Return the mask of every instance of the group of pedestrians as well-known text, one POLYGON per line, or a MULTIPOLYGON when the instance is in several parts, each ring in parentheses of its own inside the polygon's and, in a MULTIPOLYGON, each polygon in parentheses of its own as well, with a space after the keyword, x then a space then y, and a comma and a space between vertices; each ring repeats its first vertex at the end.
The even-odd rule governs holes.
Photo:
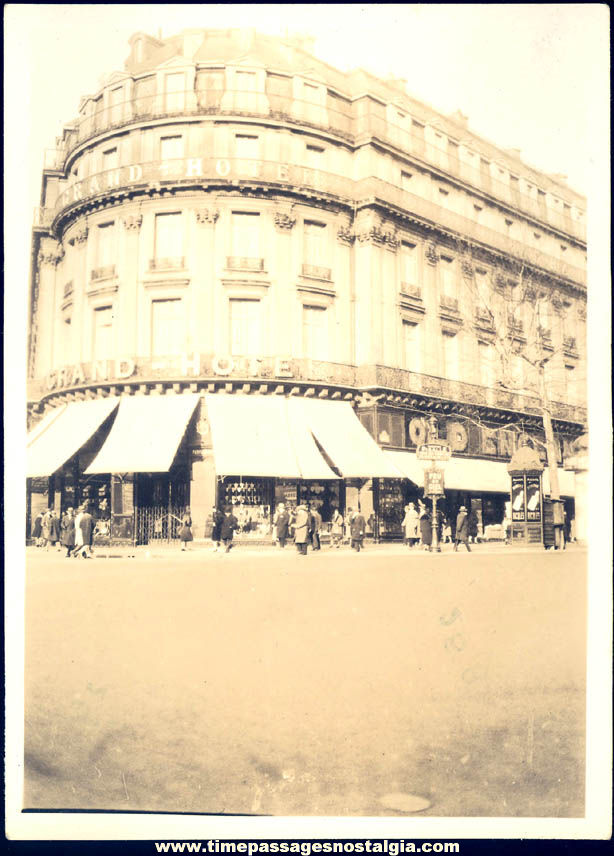
MULTIPOLYGON (((315 551, 322 549, 320 535, 322 527, 322 518, 318 509, 307 504, 300 504, 294 509, 286 509, 285 504, 280 502, 273 520, 273 540, 283 549, 288 541, 292 537, 297 548, 299 555, 307 555, 308 545, 315 551)), ((350 508, 345 521, 342 514, 337 507, 333 505, 331 519, 331 540, 330 547, 339 549, 342 541, 345 527, 349 531, 352 547, 357 553, 362 549, 366 526, 365 519, 361 513, 350 508)))
POLYGON ((53 509, 49 509, 45 512, 39 512, 34 519, 33 530, 32 534, 35 546, 46 549, 55 548, 59 551, 66 549, 66 557, 74 557, 91 558, 94 529, 93 517, 89 512, 86 505, 78 506, 76 514, 72 507, 67 508, 60 519, 53 509))
MULTIPOLYGON (((405 515, 402 522, 406 544, 410 547, 422 546, 425 551, 433 551, 433 520, 432 513, 424 502, 418 499, 418 506, 413 502, 405 506, 405 515)), ((469 540, 471 536, 477 537, 477 519, 475 523, 475 530, 473 534, 472 520, 465 506, 461 506, 456 518, 455 525, 454 538, 452 538, 452 529, 451 524, 441 509, 437 509, 435 524, 437 540, 436 550, 441 553, 441 544, 447 541, 454 542, 453 550, 457 552, 459 544, 463 544, 470 553, 469 540)))

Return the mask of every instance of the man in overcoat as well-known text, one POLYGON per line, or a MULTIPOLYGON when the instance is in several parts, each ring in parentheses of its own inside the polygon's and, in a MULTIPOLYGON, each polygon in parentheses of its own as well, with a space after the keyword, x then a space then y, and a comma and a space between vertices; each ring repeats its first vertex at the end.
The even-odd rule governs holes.
POLYGON ((320 532, 322 524, 322 518, 320 513, 317 508, 313 507, 311 509, 312 526, 311 539, 313 551, 321 549, 320 538, 320 532))
POLYGON ((468 541, 468 521, 467 510, 465 506, 461 506, 456 520, 456 526, 455 541, 453 550, 457 551, 459 543, 463 543, 466 547, 467 551, 471 552, 468 541))
POLYGON ((93 518, 86 505, 83 509, 80 520, 80 527, 82 535, 82 544, 81 555, 85 558, 91 558, 92 553, 93 533, 94 523, 93 518))
POLYGON ((351 546, 354 549, 359 553, 362 546, 362 542, 364 537, 366 525, 365 524, 365 519, 361 512, 357 511, 353 517, 350 524, 351 546))
POLYGON ((276 533, 280 548, 284 548, 288 537, 290 517, 283 503, 280 503, 275 517, 274 524, 276 528, 276 533))
POLYGON ((221 524, 221 538, 225 546, 225 552, 229 553, 233 546, 233 538, 234 532, 238 527, 238 521, 232 510, 232 506, 228 506, 221 524))
POLYGON ((214 551, 218 551, 221 545, 222 536, 221 535, 222 524, 224 519, 224 512, 220 506, 214 508, 212 516, 213 524, 211 536, 212 541, 214 544, 214 551))
POLYGON ((308 533, 310 518, 309 513, 305 505, 299 505, 296 511, 296 515, 294 527, 295 531, 294 539, 299 555, 307 555, 308 533))

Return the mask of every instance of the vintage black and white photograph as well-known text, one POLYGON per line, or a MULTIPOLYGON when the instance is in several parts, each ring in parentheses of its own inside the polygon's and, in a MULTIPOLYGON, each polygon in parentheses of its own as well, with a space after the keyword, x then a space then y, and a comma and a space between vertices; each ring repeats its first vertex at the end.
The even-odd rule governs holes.
POLYGON ((607 245, 609 200, 590 196, 596 163, 608 149, 608 8, 597 4, 427 5, 8 4, 5 23, 6 70, 21 82, 8 97, 6 182, 20 197, 16 217, 7 216, 7 337, 18 337, 5 365, 20 391, 9 411, 18 428, 7 448, 6 506, 11 506, 15 573, 8 582, 20 626, 10 686, 17 687, 7 781, 19 824, 91 822, 94 816, 184 816, 210 823, 239 818, 246 835, 263 819, 375 819, 409 838, 435 821, 498 819, 507 837, 524 837, 544 821, 571 834, 590 818, 608 835, 608 788, 591 791, 591 759, 610 751, 591 742, 591 687, 606 691, 599 709, 607 724, 611 697, 591 658, 591 630, 608 664, 610 574, 611 447, 595 466, 595 446, 609 430, 609 272, 596 268, 588 235, 601 216, 607 245), (601 401, 588 411, 592 368, 605 373, 601 401))

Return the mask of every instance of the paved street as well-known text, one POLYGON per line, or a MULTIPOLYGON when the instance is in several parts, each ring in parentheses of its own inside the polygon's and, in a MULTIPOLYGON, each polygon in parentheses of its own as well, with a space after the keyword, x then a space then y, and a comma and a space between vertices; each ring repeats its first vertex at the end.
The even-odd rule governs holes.
POLYGON ((395 815, 380 800, 391 793, 418 795, 431 805, 422 814, 445 816, 579 816, 583 814, 585 609, 586 553, 577 548, 562 553, 496 549, 454 554, 410 553, 400 548, 372 548, 358 556, 346 549, 299 557, 290 547, 285 552, 237 550, 227 556, 204 551, 115 559, 67 560, 57 554, 28 550, 26 684, 26 807, 322 815, 395 815))

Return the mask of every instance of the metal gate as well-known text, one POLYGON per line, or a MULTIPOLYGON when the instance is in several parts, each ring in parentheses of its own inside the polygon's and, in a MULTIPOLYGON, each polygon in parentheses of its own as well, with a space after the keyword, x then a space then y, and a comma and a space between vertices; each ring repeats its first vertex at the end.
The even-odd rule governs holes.
POLYGON ((168 504, 164 506, 149 506, 136 509, 136 544, 144 544, 170 542, 179 538, 179 534, 187 506, 168 504))

